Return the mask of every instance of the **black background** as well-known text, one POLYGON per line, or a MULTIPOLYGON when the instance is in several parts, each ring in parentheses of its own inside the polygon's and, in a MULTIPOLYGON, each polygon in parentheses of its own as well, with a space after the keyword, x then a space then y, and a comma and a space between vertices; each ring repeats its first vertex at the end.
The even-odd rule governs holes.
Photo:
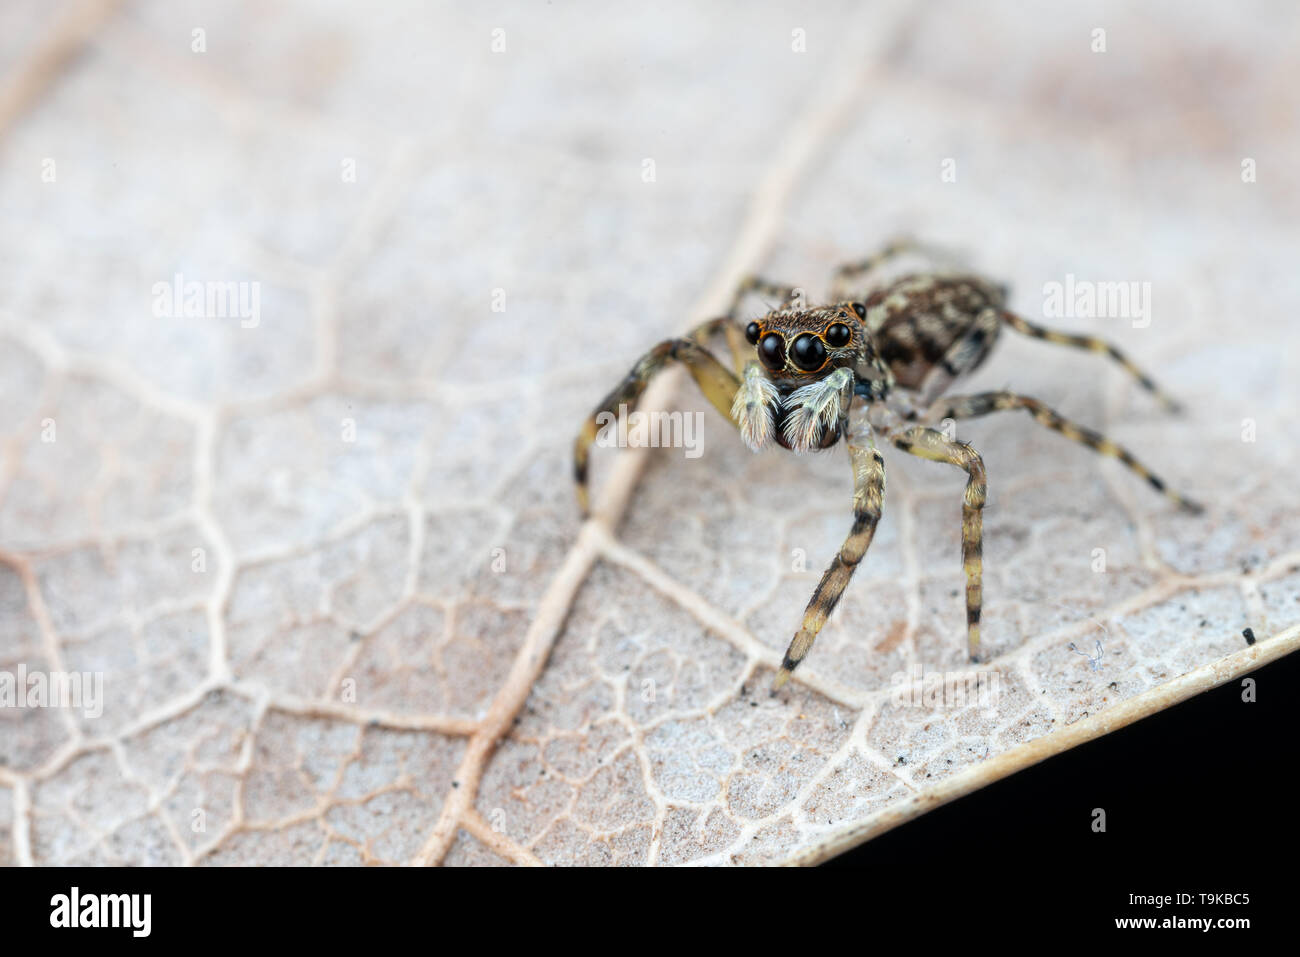
MULTIPOLYGON (((1292 655, 1254 672, 1256 702, 1244 703, 1241 678, 1048 760, 902 826, 828 863, 824 869, 861 868, 902 876, 929 899, 968 900, 972 907, 1004 911, 1014 905, 1030 924, 1113 927, 1115 917, 1132 916, 1299 916, 1290 899, 1295 887, 1295 853, 1300 846, 1294 785, 1300 656, 1292 655), (1128 904, 1129 895, 1174 893, 1249 892, 1249 906, 1140 907, 1128 904), (1106 810, 1106 832, 1092 831, 1093 808, 1106 810)), ((914 909, 899 887, 886 891, 893 907, 914 909)))

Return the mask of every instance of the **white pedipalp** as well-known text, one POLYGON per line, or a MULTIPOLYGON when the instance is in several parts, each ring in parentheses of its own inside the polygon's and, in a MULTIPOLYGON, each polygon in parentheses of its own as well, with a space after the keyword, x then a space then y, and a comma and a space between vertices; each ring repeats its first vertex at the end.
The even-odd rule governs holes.
POLYGON ((819 448, 823 431, 834 426, 844 410, 846 398, 852 398, 849 389, 853 381, 853 374, 848 368, 839 368, 823 379, 800 388, 785 398, 784 405, 789 411, 783 425, 783 434, 792 451, 800 453, 819 448))
POLYGON ((779 391, 775 385, 762 371, 756 363, 752 362, 746 368, 743 381, 735 396, 731 411, 732 416, 739 425, 742 439, 751 450, 758 452, 774 438, 776 414, 780 401, 779 391))

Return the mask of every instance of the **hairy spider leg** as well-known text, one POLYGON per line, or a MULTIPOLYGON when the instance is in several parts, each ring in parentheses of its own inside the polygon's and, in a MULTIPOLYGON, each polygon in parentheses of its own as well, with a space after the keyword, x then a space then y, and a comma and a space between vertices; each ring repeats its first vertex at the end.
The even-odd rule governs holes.
POLYGON ((722 334, 731 355, 732 365, 738 378, 743 376, 747 356, 752 356, 753 350, 744 339, 744 335, 731 313, 703 323, 687 335, 703 347, 707 348, 715 335, 722 334))
POLYGON ((1090 336, 1061 333, 1035 324, 1010 311, 1002 310, 999 316, 1005 324, 1021 334, 1058 344, 1106 355, 1126 370, 1143 388, 1154 396, 1167 411, 1176 412, 1181 410, 1180 403, 1161 389, 1148 374, 1130 360, 1115 346, 1102 339, 1090 336))
POLYGON ((940 257, 939 251, 933 248, 906 237, 900 237, 891 241, 877 252, 860 260, 842 264, 835 269, 832 281, 832 298, 838 300, 853 300, 859 298, 850 284, 864 276, 890 260, 906 253, 913 252, 933 258, 940 257))
POLYGON ((917 405, 921 408, 926 408, 947 390, 954 380, 976 368, 995 346, 1001 323, 998 310, 990 308, 980 313, 967 331, 950 345, 938 362, 931 368, 919 385, 917 405))
POLYGON ((585 423, 575 441, 574 472, 578 502, 584 517, 589 511, 588 468, 590 447, 598 432, 597 417, 604 411, 616 412, 619 404, 635 404, 654 375, 670 362, 679 361, 686 365, 707 399, 735 426, 731 408, 745 368, 753 353, 738 324, 739 310, 745 296, 752 292, 780 298, 783 308, 792 302, 796 287, 771 281, 755 275, 747 275, 738 284, 725 315, 704 322, 689 332, 686 337, 661 342, 641 358, 623 380, 601 403, 585 423), (733 375, 705 348, 709 340, 719 332, 723 333, 732 356, 733 375))
POLYGON ((740 320, 740 307, 746 295, 753 293, 777 298, 782 309, 788 307, 793 300, 796 287, 771 281, 754 275, 747 275, 738 283, 725 315, 704 322, 688 335, 706 347, 715 335, 723 334, 731 355, 733 367, 737 375, 743 377, 746 364, 754 355, 753 347, 745 340, 740 320))
POLYGON ((867 444, 863 444, 856 434, 848 435, 848 447, 854 475, 853 522, 847 538, 823 575, 807 606, 801 627, 788 646, 772 686, 773 694, 788 681, 793 671, 809 652, 818 633, 837 604, 844 590, 871 543, 881 515, 885 483, 884 459, 868 435, 867 444))
POLYGON ((948 439, 942 432, 923 426, 915 426, 890 436, 894 445, 912 455, 957 466, 968 474, 962 509, 962 558, 966 581, 966 611, 969 659, 973 664, 979 660, 980 646, 980 622, 982 606, 982 512, 987 496, 986 475, 981 455, 969 445, 948 439))
POLYGON ((725 328, 726 339, 733 356, 733 363, 736 373, 743 377, 747 360, 754 359, 754 348, 745 340, 740 322, 740 308, 746 295, 755 293, 761 296, 775 298, 778 302, 778 308, 786 308, 794 303, 797 286, 773 281, 755 275, 746 275, 738 285, 726 314, 730 321, 725 328))
POLYGON ((574 445, 574 475, 578 502, 584 516, 589 512, 588 471, 590 449, 597 437, 600 426, 598 420, 603 411, 617 414, 620 404, 634 409, 651 379, 671 362, 679 362, 685 365, 706 398, 732 425, 731 407, 740 383, 737 377, 692 336, 662 341, 639 360, 624 378, 596 408, 580 430, 574 445))
POLYGON ((741 281, 734 292, 728 315, 734 318, 738 317, 738 310, 745 296, 751 292, 778 299, 781 309, 792 305, 798 287, 788 284, 772 281, 756 275, 746 275, 741 281))
POLYGON ((926 419, 933 422, 946 418, 957 419, 968 419, 1000 411, 1023 409, 1042 425, 1105 456, 1115 458, 1184 510, 1194 513, 1203 511, 1202 506, 1170 489, 1162 479, 1153 473, 1126 449, 1100 433, 1070 421, 1037 399, 1009 391, 997 391, 961 396, 945 397, 933 406, 926 419))

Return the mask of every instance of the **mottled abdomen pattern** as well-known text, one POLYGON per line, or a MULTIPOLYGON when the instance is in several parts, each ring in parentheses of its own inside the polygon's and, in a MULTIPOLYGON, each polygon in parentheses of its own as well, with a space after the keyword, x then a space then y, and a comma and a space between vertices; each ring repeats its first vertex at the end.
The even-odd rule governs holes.
POLYGON ((972 276, 908 275, 873 293, 866 300, 866 325, 873 334, 880 354, 893 372, 899 386, 920 390, 936 366, 950 379, 974 370, 990 352, 1001 326, 996 316, 1005 299, 1003 288, 972 276))

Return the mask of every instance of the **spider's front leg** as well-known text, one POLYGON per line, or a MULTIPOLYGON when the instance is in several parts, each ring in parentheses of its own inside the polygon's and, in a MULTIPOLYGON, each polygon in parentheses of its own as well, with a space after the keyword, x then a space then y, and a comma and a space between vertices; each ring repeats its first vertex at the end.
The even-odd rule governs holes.
POLYGON ((884 460, 874 445, 864 406, 856 404, 854 416, 861 418, 849 430, 847 442, 854 475, 853 524, 843 545, 823 575, 807 606, 800 630, 791 641, 772 686, 773 693, 788 681, 793 671, 807 655, 817 635, 834 609, 856 568, 863 558, 872 540, 881 515, 885 482, 884 460))
POLYGON ((923 426, 916 426, 889 436, 891 441, 900 449, 916 456, 957 466, 967 472, 968 479, 964 495, 962 514, 962 550, 963 566, 966 576, 966 603, 969 659, 973 664, 979 660, 980 642, 980 622, 982 606, 982 511, 987 495, 986 473, 980 454, 968 445, 948 439, 942 432, 923 426))
POLYGON ((740 385, 740 380, 700 344, 699 337, 713 327, 714 323, 706 323, 692 333, 691 337, 670 339, 658 344, 639 360, 619 384, 602 401, 581 428, 574 445, 574 474, 578 501, 584 516, 588 514, 588 463, 590 448, 600 431, 602 414, 607 413, 617 416, 620 406, 627 406, 629 412, 635 408, 653 376, 674 361, 684 364, 705 396, 722 415, 734 424, 731 414, 733 402, 740 385))
POLYGON ((700 324, 685 337, 662 342, 641 358, 620 384, 602 401, 582 428, 575 442, 574 471, 578 501, 584 517, 589 512, 588 465, 590 447, 599 432, 599 418, 603 412, 617 413, 620 404, 635 406, 653 376, 670 362, 680 362, 686 365, 705 396, 734 425, 733 402, 752 405, 756 399, 763 399, 762 415, 750 415, 751 423, 765 424, 770 395, 752 395, 764 391, 763 382, 746 375, 746 367, 754 352, 745 341, 738 319, 741 304, 749 293, 778 297, 784 307, 792 301, 796 287, 751 275, 744 278, 737 286, 725 315, 700 324), (717 334, 724 334, 736 373, 729 372, 705 346, 717 334), (749 385, 744 396, 738 396, 742 375, 749 385))
POLYGON ((733 358, 733 365, 737 375, 744 376, 746 362, 754 356, 753 348, 746 343, 740 322, 741 306, 747 295, 754 293, 766 297, 773 297, 781 308, 789 307, 795 300, 798 288, 788 284, 777 282, 755 275, 747 275, 738 283, 725 316, 701 327, 709 330, 709 334, 719 330, 723 331, 733 358))

